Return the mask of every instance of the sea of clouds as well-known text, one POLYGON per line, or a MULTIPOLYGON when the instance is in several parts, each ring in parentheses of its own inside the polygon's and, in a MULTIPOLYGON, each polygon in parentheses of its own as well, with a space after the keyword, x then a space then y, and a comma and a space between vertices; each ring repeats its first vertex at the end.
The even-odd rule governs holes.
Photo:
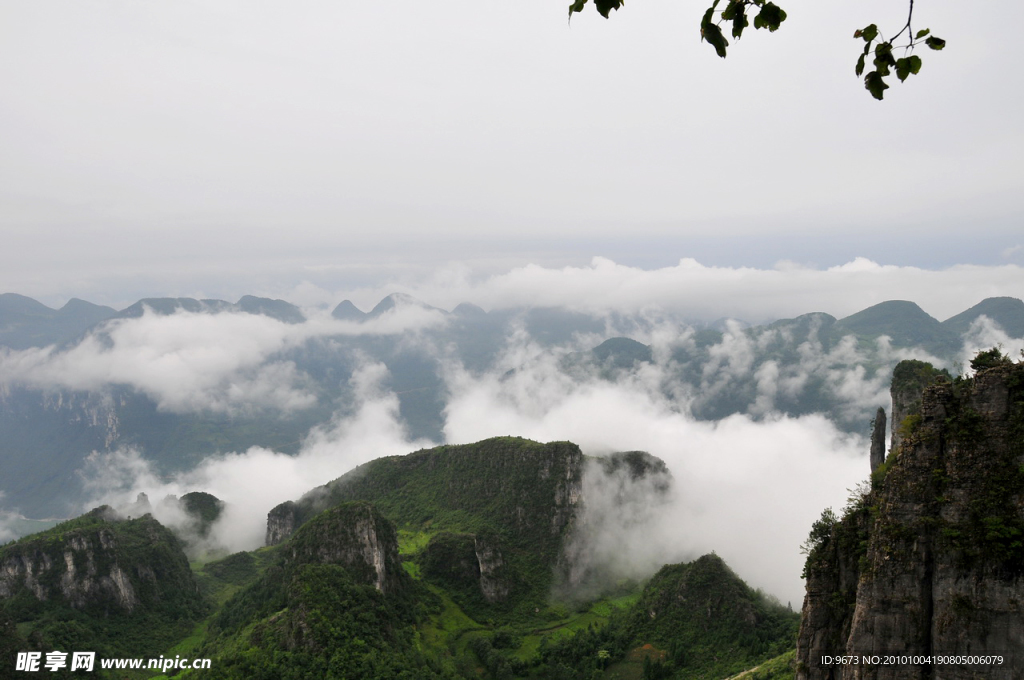
MULTIPOLYGON (((724 322, 722 339, 712 347, 698 386, 674 380, 672 351, 693 342, 694 328, 680 317, 770 319, 822 309, 839 316, 891 297, 893 288, 942 319, 1021 282, 1016 267, 960 268, 938 272, 881 266, 864 260, 824 271, 798 269, 754 270, 706 267, 685 259, 676 267, 646 272, 597 258, 590 267, 550 269, 529 266, 474 283, 451 275, 408 291, 444 308, 468 300, 492 309, 518 305, 563 305, 606 317, 612 331, 615 315, 631 312, 633 338, 652 346, 654 360, 608 378, 597 371, 568 373, 560 362, 567 353, 589 349, 604 339, 596 333, 554 348, 540 344, 521 326, 512 329, 498 358, 485 370, 467 370, 450 350, 430 344, 428 331, 443 329, 452 319, 436 309, 407 304, 362 323, 335 320, 324 309, 307 308, 308 321, 291 325, 263 316, 236 313, 155 315, 112 321, 71 346, 0 351, 0 390, 16 384, 40 390, 102 391, 111 385, 128 385, 171 412, 215 411, 232 414, 267 408, 286 413, 307 408, 318 399, 310 377, 281 355, 309 341, 369 335, 392 335, 411 345, 423 342, 435 355, 444 387, 444 441, 454 445, 501 435, 517 435, 540 441, 571 440, 590 456, 643 449, 665 461, 675 482, 669 501, 640 520, 602 521, 603 531, 590 536, 597 553, 619 561, 619 572, 642 578, 662 563, 690 559, 715 550, 747 581, 797 606, 802 597, 800 544, 823 508, 843 506, 851 490, 868 476, 867 441, 842 429, 826 414, 786 416, 774 404, 780 396, 799 392, 812 377, 823 380, 848 417, 868 417, 878 405, 887 405, 888 374, 865 370, 869 360, 890 365, 903 358, 937 359, 918 349, 893 349, 884 337, 870 352, 849 339, 827 350, 811 341, 801 345, 798 363, 756 362, 774 330, 751 336, 739 322, 724 322), (749 411, 715 421, 697 420, 691 406, 738 381, 754 384, 757 396, 749 411)), ((80 473, 90 497, 83 510, 103 503, 127 508, 141 492, 155 500, 201 489, 225 501, 225 513, 213 528, 207 547, 234 552, 263 545, 267 511, 367 461, 440 443, 411 438, 400 416, 398 396, 386 388, 388 368, 367 358, 349 378, 354 407, 311 429, 296 456, 257 447, 213 456, 186 471, 160 475, 142 450, 127 448, 89 454, 80 473)), ((984 317, 965 335, 961 364, 978 349, 998 345, 1015 357, 1024 345, 984 317)), ((154 513, 168 524, 184 526, 185 520, 173 506, 154 502, 154 513)), ((0 516, 0 541, 10 537, 14 512, 0 516)), ((592 512, 609 512, 595 491, 590 500, 592 512)))

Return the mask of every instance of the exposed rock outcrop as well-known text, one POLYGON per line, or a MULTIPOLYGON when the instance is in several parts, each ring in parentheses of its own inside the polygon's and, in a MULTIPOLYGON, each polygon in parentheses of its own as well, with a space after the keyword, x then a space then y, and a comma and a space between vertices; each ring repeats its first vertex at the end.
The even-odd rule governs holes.
POLYGON ((578 447, 568 442, 538 443, 514 437, 502 437, 466 445, 436 447, 401 456, 378 459, 362 466, 322 487, 312 490, 297 501, 288 501, 272 509, 268 515, 267 545, 282 543, 303 523, 324 509, 345 501, 366 500, 378 506, 386 514, 395 497, 410 492, 413 487, 423 487, 423 494, 432 506, 444 511, 485 512, 516 537, 535 538, 542 534, 557 541, 574 516, 580 499, 583 456, 578 447))
POLYGON ((281 543, 294 533, 298 525, 298 507, 294 501, 287 501, 276 506, 268 513, 266 537, 266 545, 273 546, 281 543))
MULTIPOLYGON (((872 489, 829 526, 827 515, 815 528, 819 539, 807 559, 807 592, 798 642, 797 680, 1018 679, 1024 664, 1024 364, 1006 364, 978 372, 975 378, 952 382, 937 375, 932 385, 914 395, 893 377, 893 431, 900 430, 897 446, 873 476, 872 489), (842 666, 822 664, 822 657, 840 654, 858 656, 999 656, 1001 664, 860 663, 842 666)), ((901 366, 921 376, 921 366, 901 366)))
POLYGON ((884 409, 879 406, 873 424, 873 429, 871 437, 870 456, 870 468, 873 473, 884 462, 885 456, 885 444, 886 414, 884 409))
POLYGON ((477 535, 474 539, 474 549, 480 574, 479 581, 480 590, 485 600, 490 603, 504 602, 508 598, 511 588, 509 573, 497 540, 493 537, 477 535))
POLYGON ((199 592, 179 543, 173 534, 150 516, 127 521, 111 520, 109 508, 104 507, 50 530, 0 548, 0 606, 7 600, 27 592, 37 601, 93 612, 130 614, 155 603, 182 600, 195 611, 202 608, 199 592))
POLYGON ((499 604, 507 601, 513 588, 513 573, 508 567, 499 538, 490 534, 440 532, 432 537, 419 559, 423 574, 426 579, 443 587, 463 601, 482 600, 489 604, 499 604))
POLYGON ((354 502, 340 505, 321 514, 301 528, 289 543, 289 557, 293 564, 309 563, 338 564, 346 568, 358 582, 371 585, 385 594, 394 593, 406 580, 399 558, 397 536, 394 526, 369 503, 354 502))

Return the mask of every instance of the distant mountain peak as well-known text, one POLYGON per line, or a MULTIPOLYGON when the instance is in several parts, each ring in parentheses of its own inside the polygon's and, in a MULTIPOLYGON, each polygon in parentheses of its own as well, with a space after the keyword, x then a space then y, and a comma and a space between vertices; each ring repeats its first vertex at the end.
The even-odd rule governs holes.
POLYGON ((468 317, 477 317, 486 316, 487 312, 482 308, 474 304, 463 302, 455 307, 452 313, 459 316, 468 317))
POLYGON ((361 321, 365 319, 367 314, 358 308, 350 300, 346 299, 337 305, 331 312, 331 316, 336 319, 348 321, 361 321))
POLYGON ((990 297, 966 310, 942 322, 942 326, 957 334, 962 334, 967 332, 972 324, 981 316, 986 316, 1001 327, 1008 334, 1012 337, 1024 337, 1024 301, 1013 297, 990 297))
POLYGON ((392 293, 381 300, 367 315, 368 318, 374 318, 392 309, 404 307, 416 307, 428 310, 444 311, 427 304, 412 296, 404 293, 392 293))
POLYGON ((959 346, 959 339, 938 321, 914 302, 902 300, 890 300, 875 305, 837 321, 833 328, 833 332, 840 335, 847 333, 867 339, 873 339, 884 335, 889 337, 894 345, 901 347, 920 346, 935 353, 945 353, 959 346))

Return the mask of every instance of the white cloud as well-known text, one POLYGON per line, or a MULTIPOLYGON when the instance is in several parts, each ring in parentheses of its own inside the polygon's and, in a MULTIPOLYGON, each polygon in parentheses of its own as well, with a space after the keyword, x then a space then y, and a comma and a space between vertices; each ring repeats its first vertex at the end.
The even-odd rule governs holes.
POLYGON ((996 323, 987 316, 983 315, 974 321, 964 337, 962 349, 959 356, 960 366, 963 370, 970 371, 970 361, 979 351, 994 348, 999 348, 1001 352, 1017 362, 1024 356, 1024 338, 1013 338, 996 323))
POLYGON ((267 512, 278 503, 297 498, 307 491, 339 476, 358 465, 379 457, 402 454, 433 444, 425 441, 410 440, 398 420, 398 401, 394 394, 382 392, 379 385, 388 372, 381 364, 369 364, 358 370, 352 379, 360 403, 352 417, 338 419, 311 432, 298 455, 292 456, 255 446, 246 451, 212 456, 191 470, 166 477, 159 474, 138 450, 126 449, 91 455, 82 473, 90 499, 85 509, 106 503, 116 508, 130 506, 139 493, 147 493, 152 503, 155 517, 174 526, 181 526, 183 518, 176 508, 159 503, 167 495, 179 496, 191 491, 204 491, 218 497, 226 504, 222 518, 212 528, 210 545, 231 551, 256 549, 264 544, 267 512))
POLYGON ((275 357, 279 353, 316 337, 411 333, 446 322, 441 312, 403 303, 375 318, 360 323, 335 320, 322 311, 301 324, 288 324, 263 315, 227 312, 214 314, 179 311, 170 315, 159 315, 147 310, 141 317, 110 321, 68 349, 49 347, 17 351, 0 348, 0 389, 6 384, 21 384, 41 389, 100 390, 112 385, 128 385, 150 397, 163 410, 181 413, 206 410, 234 413, 269 408, 288 412, 308 407, 317 402, 308 378, 292 362, 275 357))
MULTIPOLYGON (((554 370, 551 362, 540 358, 512 373, 475 377, 464 374, 453 376, 444 432, 450 443, 466 443, 492 436, 514 434, 541 441, 568 440, 579 444, 587 455, 600 455, 615 451, 645 450, 666 461, 676 481, 676 502, 647 528, 652 553, 671 560, 691 559, 714 549, 751 583, 796 604, 802 600, 800 544, 824 507, 842 505, 848 489, 868 475, 867 444, 863 438, 844 434, 823 417, 774 418, 756 422, 745 416, 733 416, 718 422, 698 422, 664 398, 643 379, 626 379, 615 384, 595 381, 568 383, 554 370)), ((638 562, 652 556, 637 553, 638 562)))

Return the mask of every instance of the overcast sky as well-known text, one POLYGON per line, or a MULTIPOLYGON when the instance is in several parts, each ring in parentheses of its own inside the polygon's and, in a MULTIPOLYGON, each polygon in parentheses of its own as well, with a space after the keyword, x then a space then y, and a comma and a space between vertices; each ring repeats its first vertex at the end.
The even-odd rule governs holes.
MULTIPOLYGON (((567 24, 567 1, 392 3, 313 0, 288 1, 35 1, 0 5, 0 291, 25 293, 56 307, 73 296, 122 307, 143 296, 188 295, 233 299, 250 292, 312 303, 364 291, 364 304, 389 287, 437 292, 438 282, 498 284, 533 264, 547 271, 589 267, 596 256, 638 273, 674 269, 684 257, 727 271, 827 270, 863 257, 878 264, 942 272, 955 265, 991 266, 1002 287, 973 288, 967 298, 1024 291, 1024 169, 1024 52, 1016 33, 1024 17, 1020 3, 917 2, 915 24, 949 40, 945 52, 924 51, 922 72, 875 102, 852 73, 859 48, 852 31, 871 22, 897 29, 906 18, 904 2, 786 0, 789 18, 775 35, 751 29, 724 61, 699 40, 700 1, 636 0, 606 21, 590 8, 567 24)), ((931 278, 931 291, 960 284, 940 276, 931 278)))

